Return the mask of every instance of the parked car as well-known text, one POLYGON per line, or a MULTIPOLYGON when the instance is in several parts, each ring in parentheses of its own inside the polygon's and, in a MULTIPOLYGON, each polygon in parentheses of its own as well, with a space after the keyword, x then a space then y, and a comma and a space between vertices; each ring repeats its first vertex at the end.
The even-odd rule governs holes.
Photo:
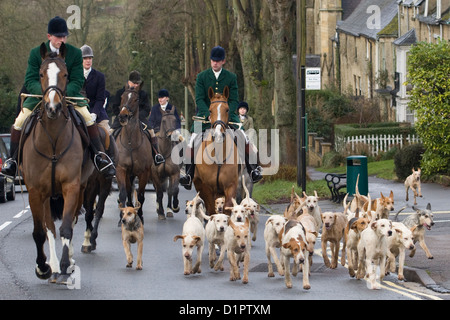
MULTIPOLYGON (((11 178, 6 176, 0 175, 0 203, 5 203, 3 202, 15 200, 15 180, 11 178)), ((0 152, 1 156, 0 161, 0 167, 3 166, 4 161, 8 158, 9 152, 9 135, 3 134, 0 137, 0 152)))

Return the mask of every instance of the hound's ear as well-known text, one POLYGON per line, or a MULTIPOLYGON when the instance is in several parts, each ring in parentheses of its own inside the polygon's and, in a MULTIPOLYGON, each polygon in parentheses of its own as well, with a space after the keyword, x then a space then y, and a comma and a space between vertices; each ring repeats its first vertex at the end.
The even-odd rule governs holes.
POLYGON ((40 47, 40 53, 42 60, 44 60, 47 54, 47 48, 44 42, 43 42, 40 47))
POLYGON ((176 235, 173 240, 175 242, 179 239, 184 239, 184 236, 182 235, 176 235))
POLYGON ((66 51, 66 47, 64 43, 62 43, 59 49, 59 56, 63 59, 65 59, 66 51))
POLYGON ((141 207, 141 203, 138 201, 136 201, 136 206, 135 204, 134 209, 139 210, 141 207))
POLYGON ((371 227, 374 231, 375 230, 377 229, 377 225, 376 221, 375 221, 371 223, 371 227))

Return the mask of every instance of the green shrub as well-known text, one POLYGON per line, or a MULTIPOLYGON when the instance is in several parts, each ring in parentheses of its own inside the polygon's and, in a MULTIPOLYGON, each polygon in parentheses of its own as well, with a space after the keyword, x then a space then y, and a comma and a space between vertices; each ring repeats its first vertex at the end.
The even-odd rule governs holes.
POLYGON ((422 156, 425 151, 424 144, 418 143, 416 144, 409 145, 401 149, 395 154, 394 158, 395 172, 399 180, 404 180, 411 174, 412 168, 416 168, 416 169, 420 167, 420 163, 422 156))
POLYGON ((333 151, 326 153, 323 157, 323 167, 327 168, 331 168, 338 167, 342 165, 345 165, 346 161, 346 158, 341 154, 337 152, 333 151))

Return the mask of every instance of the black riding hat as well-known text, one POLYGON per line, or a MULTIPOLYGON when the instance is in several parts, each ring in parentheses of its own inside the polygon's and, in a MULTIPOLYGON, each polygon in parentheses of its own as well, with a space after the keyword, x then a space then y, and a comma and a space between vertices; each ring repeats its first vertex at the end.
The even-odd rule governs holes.
POLYGON ((158 97, 160 98, 165 97, 169 97, 169 93, 167 89, 161 89, 158 93, 158 97))
POLYGON ((48 34, 58 37, 61 37, 68 36, 68 30, 66 22, 64 19, 58 16, 56 16, 50 20, 48 24, 48 34))
POLYGON ((211 51, 210 59, 214 61, 221 61, 225 60, 225 49, 220 46, 215 46, 211 51))
POLYGON ((249 107, 247 102, 243 101, 241 101, 238 106, 238 111, 240 108, 244 108, 248 111, 247 112, 249 111, 249 107))

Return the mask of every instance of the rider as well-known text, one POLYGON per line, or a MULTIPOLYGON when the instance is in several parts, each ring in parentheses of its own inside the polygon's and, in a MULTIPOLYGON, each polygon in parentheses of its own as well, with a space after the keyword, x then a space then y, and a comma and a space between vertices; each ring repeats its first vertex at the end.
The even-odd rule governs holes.
MULTIPOLYGON (((63 18, 56 16, 49 21, 48 27, 46 47, 48 52, 54 52, 58 53, 62 43, 66 46, 65 61, 68 73, 66 93, 67 97, 77 97, 84 98, 80 93, 84 81, 81 50, 67 43, 68 30, 66 22, 63 18)), ((90 145, 93 155, 93 160, 100 172, 108 176, 115 176, 115 169, 110 159, 103 159, 99 150, 104 150, 100 138, 97 125, 89 112, 88 105, 85 101, 81 101, 75 105, 75 109, 79 112, 86 122, 88 133, 90 137, 90 145)), ((17 117, 11 129, 10 158, 6 160, 5 164, 1 171, 3 175, 15 176, 17 169, 17 160, 18 150, 22 127, 25 121, 40 101, 38 98, 29 97, 24 101, 22 110, 17 117)), ((40 68, 42 60, 40 53, 40 46, 32 49, 29 56, 25 79, 25 86, 27 91, 31 94, 42 94, 42 90, 40 80, 40 68)))
POLYGON ((83 68, 85 81, 81 90, 82 95, 89 99, 89 106, 90 112, 96 114, 96 121, 98 125, 104 127, 109 133, 110 129, 109 124, 109 119, 105 107, 106 92, 105 85, 105 75, 92 67, 94 54, 92 48, 85 44, 80 49, 82 53, 83 63, 83 68))
MULTIPOLYGON (((211 51, 210 58, 211 68, 199 73, 197 77, 195 90, 196 94, 197 113, 197 117, 207 119, 209 116, 209 110, 210 102, 208 93, 209 87, 213 88, 214 93, 222 93, 225 86, 228 86, 230 91, 228 100, 229 110, 229 122, 237 123, 241 122, 236 112, 238 105, 238 94, 237 75, 223 68, 225 62, 225 51, 221 46, 216 46, 211 51)), ((194 155, 194 142, 197 136, 202 136, 194 131, 194 124, 191 129, 192 135, 186 153, 186 158, 191 157, 185 162, 186 168, 186 174, 180 178, 180 182, 186 189, 190 190, 192 183, 195 170, 194 155)), ((256 183, 262 179, 261 168, 254 163, 250 163, 249 158, 249 153, 251 149, 254 153, 256 148, 250 143, 243 130, 235 130, 244 136, 246 142, 245 151, 245 162, 247 171, 253 182, 256 183)), ((202 130, 207 128, 204 123, 202 130)))
POLYGON ((150 107, 149 98, 147 92, 142 89, 143 81, 139 72, 135 70, 129 74, 127 85, 117 91, 113 103, 112 108, 113 112, 116 116, 112 126, 113 136, 117 137, 122 127, 118 119, 118 116, 120 112, 121 100, 122 94, 125 92, 126 88, 137 90, 139 97, 139 117, 141 124, 142 122, 144 132, 149 139, 152 146, 152 152, 155 165, 159 165, 165 162, 164 158, 159 151, 157 138, 154 132, 150 127, 149 119, 150 107))
POLYGON ((162 118, 162 112, 168 112, 174 109, 174 115, 176 119, 176 128, 171 128, 178 130, 178 136, 180 135, 181 121, 177 111, 176 107, 169 103, 170 98, 168 90, 162 88, 158 93, 158 104, 154 105, 151 110, 149 120, 150 128, 152 128, 156 135, 160 131, 160 127, 162 118))

